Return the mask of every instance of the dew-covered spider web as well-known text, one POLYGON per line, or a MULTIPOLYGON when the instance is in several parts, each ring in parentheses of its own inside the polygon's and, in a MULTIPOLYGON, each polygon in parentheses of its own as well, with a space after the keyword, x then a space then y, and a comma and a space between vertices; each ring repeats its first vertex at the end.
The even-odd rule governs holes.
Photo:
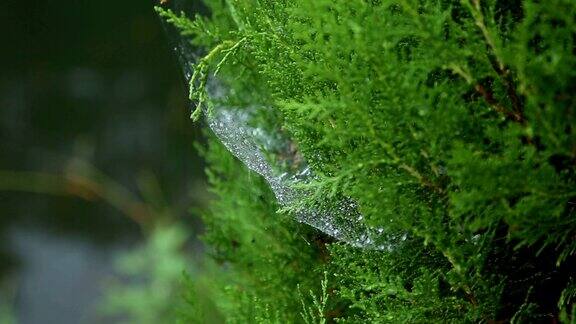
MULTIPOLYGON (((356 247, 385 250, 391 250, 400 242, 406 240, 407 234, 390 233, 381 228, 372 227, 365 224, 363 215, 359 212, 357 204, 351 199, 346 197, 333 201, 308 204, 303 207, 302 203, 311 193, 299 185, 312 181, 315 176, 303 158, 282 160, 282 165, 272 156, 300 156, 295 150, 291 139, 279 134, 280 130, 269 130, 254 123, 256 114, 265 114, 271 110, 260 106, 236 107, 226 104, 217 104, 210 112, 204 111, 204 116, 207 125, 226 148, 249 169, 263 177, 269 184, 280 206, 290 209, 296 220, 309 225, 338 240, 352 245, 356 247)), ((187 82, 190 82, 193 67, 199 58, 198 52, 171 26, 166 26, 167 33, 174 45, 187 82)), ((211 97, 221 98, 226 96, 226 89, 219 85, 218 80, 211 78, 208 84, 208 92, 211 97)), ((172 2, 171 6, 178 12, 183 11, 189 13, 190 8, 184 8, 186 0, 172 2)))

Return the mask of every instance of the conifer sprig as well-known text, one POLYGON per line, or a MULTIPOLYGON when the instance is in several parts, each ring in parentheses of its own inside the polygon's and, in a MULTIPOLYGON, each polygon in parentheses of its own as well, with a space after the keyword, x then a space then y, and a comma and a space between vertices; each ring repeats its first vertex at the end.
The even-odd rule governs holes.
MULTIPOLYGON (((271 194, 238 174, 238 165, 213 141, 207 153, 213 185, 218 196, 207 218, 209 242, 217 247, 219 258, 234 265, 234 272, 240 279, 232 286, 257 295, 260 306, 271 305, 286 322, 321 308, 327 322, 335 318, 345 322, 497 322, 574 321, 573 283, 576 247, 576 97, 573 90, 576 83, 576 2, 569 0, 423 0, 314 0, 238 0, 230 1, 206 1, 212 15, 187 21, 182 15, 162 14, 182 30, 183 35, 208 53, 196 62, 190 94, 198 104, 193 116, 198 119, 203 106, 212 109, 205 83, 214 75, 231 93, 223 99, 238 107, 259 104, 271 115, 257 120, 261 127, 278 130, 292 138, 317 177, 305 185, 311 194, 288 211, 297 212, 308 206, 325 206, 344 196, 358 205, 366 225, 407 234, 402 243, 381 251, 363 251, 330 242, 312 232, 291 236, 272 221, 276 212, 271 194), (296 286, 322 294, 322 272, 330 269, 330 303, 293 297, 296 286), (262 264, 248 237, 273 248, 262 264), (290 265, 289 279, 278 277, 276 269, 290 265), (314 265, 314 275, 301 269, 300 264, 314 265), (283 235, 267 237, 265 228, 272 228, 283 235), (246 196, 246 192, 264 196, 272 202, 246 196), (232 224, 237 223, 248 232, 239 233, 232 224), (253 278, 255 268, 263 278, 253 278)), ((233 314, 225 302, 220 305, 224 313, 233 314)))

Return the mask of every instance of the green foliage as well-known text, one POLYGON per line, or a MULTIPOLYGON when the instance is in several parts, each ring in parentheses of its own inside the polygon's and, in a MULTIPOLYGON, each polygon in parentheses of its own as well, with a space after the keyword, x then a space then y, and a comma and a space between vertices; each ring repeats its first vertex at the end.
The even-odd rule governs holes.
POLYGON ((16 323, 14 312, 12 305, 6 304, 4 302, 0 303, 0 324, 11 324, 16 323))
POLYGON ((12 278, 8 277, 8 280, 0 280, 0 324, 12 324, 17 323, 16 316, 16 309, 15 305, 16 297, 16 286, 13 282, 12 278))
POLYGON ((176 319, 174 301, 179 299, 180 282, 183 270, 188 268, 190 261, 189 257, 185 254, 183 248, 187 238, 186 230, 179 224, 166 224, 156 226, 143 246, 117 257, 116 268, 119 275, 108 283, 105 292, 105 297, 101 307, 102 313, 130 323, 156 323, 176 319))
POLYGON ((257 177, 240 164, 216 139, 211 137, 206 148, 199 147, 208 161, 216 161, 208 171, 208 179, 215 197, 209 209, 203 216, 206 229, 203 239, 211 249, 207 252, 211 256, 210 271, 205 272, 207 285, 212 285, 212 298, 227 322, 238 323, 254 322, 265 323, 275 322, 279 323, 294 322, 299 318, 301 304, 296 295, 297 287, 315 291, 319 285, 315 278, 322 263, 324 250, 309 244, 321 240, 322 236, 282 215, 276 214, 277 206, 273 195, 263 180, 257 177))
POLYGON ((576 322, 576 282, 572 278, 570 283, 563 291, 558 302, 558 307, 560 310, 560 318, 562 322, 566 323, 570 323, 572 324, 576 322))
POLYGON ((346 317, 353 322, 364 322, 375 321, 385 323, 461 322, 474 319, 476 315, 464 292, 451 292, 446 274, 450 269, 450 264, 441 258, 431 249, 422 247, 421 241, 409 241, 400 248, 388 253, 359 251, 342 245, 335 245, 330 249, 334 259, 333 265, 340 297, 350 301, 350 314, 346 317))
POLYGON ((325 324, 327 322, 326 315, 327 309, 327 305, 329 297, 327 290, 328 285, 327 272, 324 273, 324 278, 321 283, 322 290, 320 297, 316 297, 311 289, 309 292, 312 299, 312 305, 307 305, 306 300, 301 291, 299 286, 298 288, 299 295, 302 305, 302 312, 300 313, 306 324, 317 323, 325 324))
MULTIPOLYGON (((334 275, 329 292, 329 309, 318 310, 329 319, 354 322, 409 322, 574 321, 572 281, 576 248, 576 137, 574 125, 576 118, 576 2, 568 0, 535 1, 458 0, 393 0, 312 1, 233 0, 207 2, 212 14, 209 18, 197 17, 193 22, 160 8, 161 15, 174 22, 193 43, 206 49, 206 55, 197 62, 191 84, 191 99, 213 109, 215 99, 239 106, 265 105, 276 118, 269 119, 267 127, 287 130, 318 178, 307 186, 315 192, 307 203, 321 203, 342 194, 355 200, 369 225, 409 233, 406 241, 390 251, 364 251, 332 244, 327 254, 322 246, 304 244, 313 234, 276 213, 274 198, 262 180, 247 172, 213 139, 206 153, 210 180, 217 197, 205 219, 207 226, 206 242, 215 249, 213 255, 235 279, 226 307, 222 306, 225 318, 238 315, 251 322, 263 312, 284 321, 301 320, 295 295, 296 287, 319 290, 322 269, 333 269, 334 275), (233 91, 225 98, 209 98, 206 86, 210 74, 217 74, 220 82, 233 91)), ((317 308, 318 299, 304 299, 304 315, 317 308)))

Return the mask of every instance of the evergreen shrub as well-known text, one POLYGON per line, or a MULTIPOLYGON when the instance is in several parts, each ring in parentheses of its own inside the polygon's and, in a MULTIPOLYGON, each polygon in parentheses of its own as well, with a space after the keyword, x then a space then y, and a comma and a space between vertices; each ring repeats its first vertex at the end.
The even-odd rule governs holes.
POLYGON ((314 192, 306 203, 317 203, 344 196, 354 200, 368 225, 406 234, 403 241, 389 250, 359 249, 342 243, 291 219, 289 207, 280 211, 266 183, 244 167, 210 134, 204 154, 209 164, 207 173, 215 199, 203 216, 212 265, 202 287, 190 283, 189 313, 199 314, 197 298, 210 298, 224 320, 231 322, 377 322, 388 323, 473 322, 526 322, 574 323, 576 291, 576 1, 567 0, 205 0, 209 15, 190 17, 168 9, 156 8, 162 17, 180 29, 184 39, 204 51, 194 65, 190 96, 196 104, 195 119, 223 104, 266 106, 275 118, 259 121, 288 134, 317 177, 305 186, 314 192), (219 99, 209 97, 206 84, 214 76, 230 93, 219 99))

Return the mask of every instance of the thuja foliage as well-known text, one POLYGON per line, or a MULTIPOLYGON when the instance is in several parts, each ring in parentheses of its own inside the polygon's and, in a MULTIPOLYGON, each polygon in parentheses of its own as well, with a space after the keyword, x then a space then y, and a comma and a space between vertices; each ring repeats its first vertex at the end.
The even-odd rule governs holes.
POLYGON ((267 185, 244 169, 212 138, 205 154, 210 166, 208 175, 217 198, 205 218, 208 242, 223 274, 213 278, 211 294, 223 317, 231 321, 406 322, 575 322, 576 261, 576 2, 569 0, 346 0, 206 0, 210 15, 190 17, 158 8, 161 15, 180 29, 185 38, 205 52, 195 64, 190 93, 197 106, 193 118, 222 104, 238 106, 264 105, 269 111, 268 127, 288 133, 318 178, 307 185, 314 193, 309 204, 343 195, 356 201, 366 222, 389 232, 406 233, 404 242, 388 250, 363 250, 335 242, 279 214, 267 185), (228 91, 226 98, 211 99, 205 85, 214 76, 228 91))

